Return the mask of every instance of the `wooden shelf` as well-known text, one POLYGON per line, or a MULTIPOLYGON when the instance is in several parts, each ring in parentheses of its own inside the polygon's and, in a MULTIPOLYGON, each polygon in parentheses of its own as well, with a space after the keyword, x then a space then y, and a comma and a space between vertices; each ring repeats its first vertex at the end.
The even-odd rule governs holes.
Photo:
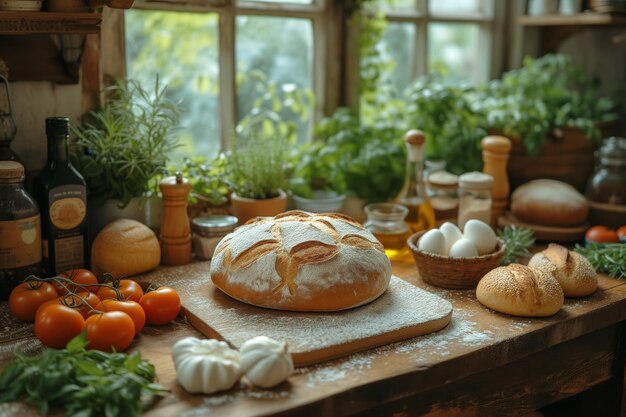
POLYGON ((520 16, 517 21, 520 25, 527 26, 613 26, 626 25, 626 15, 622 14, 583 13, 574 15, 555 15, 533 16, 520 16))
POLYGON ((43 34, 82 34, 99 33, 102 18, 101 13, 65 13, 43 12, 0 11, 0 35, 20 35, 43 34))

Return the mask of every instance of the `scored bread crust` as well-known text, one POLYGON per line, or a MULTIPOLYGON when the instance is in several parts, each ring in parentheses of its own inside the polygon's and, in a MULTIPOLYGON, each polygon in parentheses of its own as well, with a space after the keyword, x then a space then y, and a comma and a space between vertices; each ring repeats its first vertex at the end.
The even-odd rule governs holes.
POLYGON ((561 286, 566 297, 582 297, 590 295, 595 292, 598 286, 597 274, 590 262, 583 256, 562 246, 551 243, 544 251, 536 253, 529 261, 528 266, 548 271, 554 276, 561 286))
POLYGON ((588 207, 585 197, 569 184, 555 180, 545 179, 531 181, 520 186, 511 194, 511 212, 520 220, 533 224, 558 227, 575 226, 585 223, 588 213, 588 207))
POLYGON ((282 310, 301 311, 333 311, 351 308, 373 301, 387 289, 391 275, 391 265, 383 247, 371 233, 349 217, 336 214, 311 214, 300 211, 290 211, 274 217, 259 217, 251 220, 222 239, 217 247, 211 263, 211 279, 217 287, 230 296, 240 301, 262 307, 282 310))
POLYGON ((544 317, 556 314, 562 306, 564 301, 564 294, 559 284, 553 276, 547 271, 528 267, 520 264, 511 264, 505 267, 498 267, 487 273, 480 281, 477 286, 476 293, 477 298, 483 305, 496 311, 516 316, 531 317, 544 317))

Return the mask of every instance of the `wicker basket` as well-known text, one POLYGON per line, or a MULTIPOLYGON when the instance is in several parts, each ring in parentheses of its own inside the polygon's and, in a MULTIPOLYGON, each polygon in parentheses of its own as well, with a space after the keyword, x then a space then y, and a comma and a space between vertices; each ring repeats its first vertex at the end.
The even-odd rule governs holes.
POLYGON ((424 252, 418 250, 418 240, 426 231, 413 234, 408 240, 408 244, 414 258, 420 277, 427 283, 436 286, 455 289, 468 289, 475 288, 479 280, 489 271, 499 266, 505 250, 505 244, 501 239, 497 238, 497 244, 496 251, 490 254, 469 258, 452 258, 424 252))

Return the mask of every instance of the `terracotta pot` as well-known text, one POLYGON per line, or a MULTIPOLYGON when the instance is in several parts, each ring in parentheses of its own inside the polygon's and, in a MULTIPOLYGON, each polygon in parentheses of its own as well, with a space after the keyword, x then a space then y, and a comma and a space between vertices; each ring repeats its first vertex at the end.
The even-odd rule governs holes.
POLYGON ((235 192, 231 194, 231 213, 239 219, 239 224, 242 224, 255 217, 262 216, 274 216, 285 211, 287 206, 287 194, 280 189, 278 197, 260 200, 242 197, 238 196, 235 192))
MULTIPOLYGON (((579 128, 562 128, 560 137, 550 138, 544 145, 539 155, 535 156, 526 156, 522 142, 518 139, 512 138, 513 145, 507 169, 512 190, 522 184, 532 180, 544 178, 562 181, 572 185, 581 192, 584 192, 588 180, 592 175, 595 163, 594 152, 596 148, 594 142, 588 139, 579 128)), ((620 127, 619 122, 600 126, 603 137, 611 136, 620 127)))

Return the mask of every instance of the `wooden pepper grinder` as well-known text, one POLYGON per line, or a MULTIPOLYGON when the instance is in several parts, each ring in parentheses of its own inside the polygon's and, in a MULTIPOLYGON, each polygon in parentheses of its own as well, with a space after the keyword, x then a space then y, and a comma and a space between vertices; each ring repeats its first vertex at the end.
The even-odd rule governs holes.
POLYGON ((483 173, 493 176, 492 195, 492 201, 491 224, 493 228, 497 227, 498 218, 506 208, 510 191, 510 186, 507 171, 507 165, 512 145, 510 139, 502 136, 488 136, 481 140, 483 161, 483 173))
POLYGON ((191 186, 188 180, 183 178, 182 173, 177 172, 175 176, 166 177, 160 182, 159 187, 162 193, 164 209, 163 210, 163 218, 160 231, 161 259, 162 264, 171 266, 187 264, 191 261, 192 248, 189 218, 187 214, 187 201, 191 186))

